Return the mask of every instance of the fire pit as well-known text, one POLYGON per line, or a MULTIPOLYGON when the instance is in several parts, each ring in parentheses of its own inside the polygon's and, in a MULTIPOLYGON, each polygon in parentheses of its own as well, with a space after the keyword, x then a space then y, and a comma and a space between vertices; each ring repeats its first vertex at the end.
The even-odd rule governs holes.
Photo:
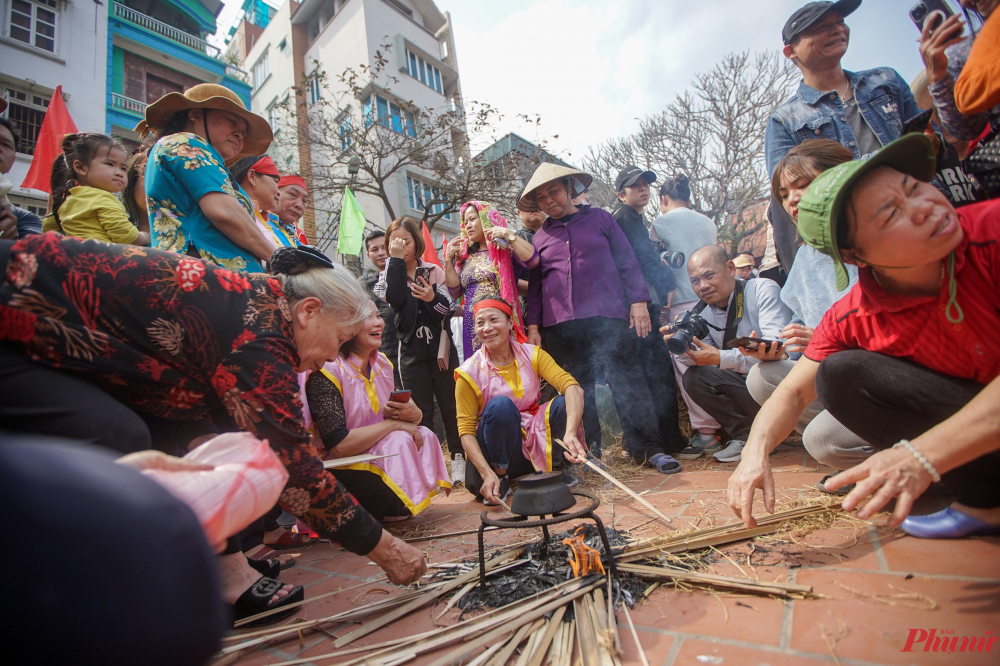
POLYGON ((561 474, 556 472, 521 477, 511 505, 513 516, 508 518, 491 518, 487 511, 483 511, 478 535, 480 574, 480 587, 486 587, 484 531, 487 526, 508 529, 541 528, 544 537, 539 547, 543 553, 549 542, 548 526, 583 518, 592 520, 596 523, 604 548, 603 557, 611 572, 615 573, 614 561, 603 523, 594 512, 600 505, 599 499, 593 495, 584 491, 572 490, 561 481, 561 474), (577 510, 567 514, 562 512, 576 505, 576 497, 586 498, 590 503, 577 510))

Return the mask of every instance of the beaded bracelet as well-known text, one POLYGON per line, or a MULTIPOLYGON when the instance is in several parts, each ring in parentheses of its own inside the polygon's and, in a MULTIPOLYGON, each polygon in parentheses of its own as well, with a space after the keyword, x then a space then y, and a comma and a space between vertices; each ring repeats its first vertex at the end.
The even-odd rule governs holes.
POLYGON ((891 448, 905 447, 923 466, 930 475, 934 483, 941 482, 941 476, 931 462, 915 447, 911 444, 909 440, 903 439, 891 448))

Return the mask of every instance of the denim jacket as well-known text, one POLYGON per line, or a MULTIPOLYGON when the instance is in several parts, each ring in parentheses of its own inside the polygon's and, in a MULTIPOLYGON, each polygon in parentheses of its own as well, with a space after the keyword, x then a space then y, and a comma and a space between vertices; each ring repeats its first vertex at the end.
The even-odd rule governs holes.
MULTIPOLYGON (((844 106, 837 92, 821 92, 807 85, 802 81, 795 96, 780 105, 767 122, 765 137, 765 155, 768 173, 772 174, 779 161, 795 145, 807 140, 823 138, 835 141, 852 150, 856 159, 860 157, 854 134, 847 122, 844 106)), ((898 72, 888 67, 856 72, 845 71, 858 104, 860 113, 883 146, 901 136, 905 121, 920 113, 908 84, 898 72)))

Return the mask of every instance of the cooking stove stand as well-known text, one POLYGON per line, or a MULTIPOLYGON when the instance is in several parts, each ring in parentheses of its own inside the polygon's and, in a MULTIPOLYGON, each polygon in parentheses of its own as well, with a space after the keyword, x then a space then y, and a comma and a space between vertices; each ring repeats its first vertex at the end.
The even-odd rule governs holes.
POLYGON ((549 540, 548 526, 562 523, 581 518, 589 518, 595 522, 604 547, 604 553, 607 558, 607 567, 612 574, 616 573, 614 559, 604 526, 601 520, 594 512, 600 504, 600 500, 593 495, 584 491, 573 491, 573 495, 587 498, 591 502, 588 506, 569 514, 558 512, 547 518, 542 514, 540 519, 531 519, 527 516, 516 516, 505 519, 491 519, 485 509, 481 515, 481 525, 478 531, 478 537, 480 572, 480 586, 485 587, 486 583, 484 529, 488 526, 506 529, 539 527, 543 530, 542 553, 546 552, 549 540))

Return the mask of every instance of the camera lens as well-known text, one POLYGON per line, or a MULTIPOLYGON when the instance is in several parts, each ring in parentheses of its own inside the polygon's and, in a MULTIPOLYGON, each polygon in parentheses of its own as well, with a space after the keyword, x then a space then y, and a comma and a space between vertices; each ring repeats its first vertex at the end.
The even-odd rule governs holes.
POLYGON ((928 8, 923 2, 919 2, 913 7, 912 12, 912 16, 915 21, 922 22, 926 16, 928 12, 928 8))
POLYGON ((688 349, 691 344, 694 332, 686 328, 679 331, 667 341, 667 347, 670 352, 679 355, 684 354, 688 349))

